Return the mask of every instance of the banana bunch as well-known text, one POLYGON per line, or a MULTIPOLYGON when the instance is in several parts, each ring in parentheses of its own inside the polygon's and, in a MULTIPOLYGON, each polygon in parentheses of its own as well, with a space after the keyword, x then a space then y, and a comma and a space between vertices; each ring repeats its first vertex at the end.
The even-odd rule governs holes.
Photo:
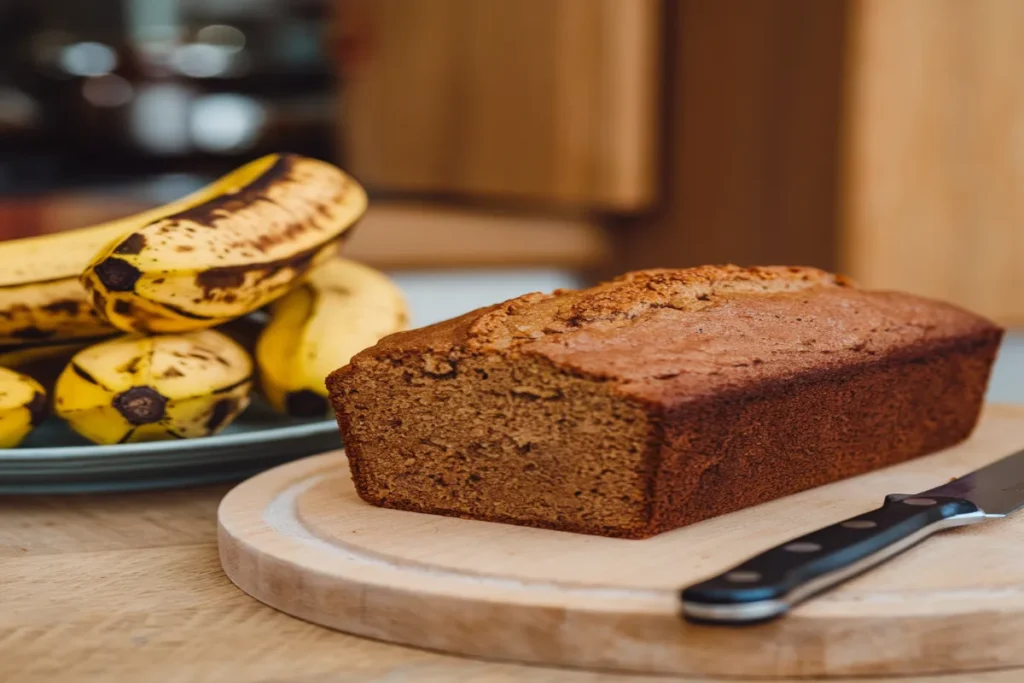
POLYGON ((0 366, 0 449, 16 447, 32 429, 47 415, 48 407, 44 390, 35 380, 28 376, 0 366))
POLYGON ((311 268, 333 255, 338 241, 365 212, 367 201, 363 188, 336 167, 317 160, 290 155, 271 155, 253 162, 214 184, 203 201, 153 220, 142 221, 97 252, 82 272, 81 280, 97 312, 113 326, 127 332, 156 333, 180 332, 211 327, 254 311, 287 292, 311 268))
POLYGON ((99 251, 111 243, 136 229, 201 204, 217 196, 237 191, 252 173, 245 167, 179 200, 145 212, 88 228, 4 242, 0 242, 0 345, 5 347, 93 338, 117 332, 91 304, 81 280, 83 272, 99 251))
POLYGON ((373 269, 349 260, 334 258, 313 271, 305 282, 271 305, 269 323, 259 336, 255 352, 263 394, 275 410, 297 417, 324 416, 328 410, 327 393, 324 380, 330 372, 348 363, 352 356, 387 335, 405 329, 407 322, 406 306, 401 292, 385 275, 373 269))
POLYGON ((148 336, 130 335, 91 346, 75 354, 58 378, 54 393, 55 413, 66 420, 74 430, 95 443, 110 444, 172 438, 188 438, 211 435, 225 427, 248 405, 253 376, 252 359, 243 348, 221 333, 212 329, 183 334, 148 336))
POLYGON ((330 254, 334 244, 361 216, 366 206, 366 194, 356 182, 331 164, 295 155, 269 155, 250 163, 182 199, 148 211, 92 227, 0 243, 0 346, 97 337, 117 332, 171 332, 205 328, 252 311, 284 293, 310 267, 330 254))
POLYGON ((52 388, 53 411, 86 439, 102 444, 207 436, 225 428, 248 404, 257 365, 262 391, 275 410, 297 416, 323 416, 327 410, 325 376, 381 337, 406 327, 406 308, 401 294, 384 274, 334 255, 367 207, 366 193, 353 179, 328 163, 285 153, 259 158, 180 200, 133 216, 76 231, 0 243, 0 448, 15 447, 47 410, 46 392, 37 380, 52 388))

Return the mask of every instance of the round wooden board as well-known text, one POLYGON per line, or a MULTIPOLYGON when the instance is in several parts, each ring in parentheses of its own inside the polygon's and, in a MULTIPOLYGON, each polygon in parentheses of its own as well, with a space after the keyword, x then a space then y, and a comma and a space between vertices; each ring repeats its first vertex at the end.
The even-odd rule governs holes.
POLYGON ((375 508, 357 498, 340 450, 283 465, 244 482, 226 496, 219 509, 220 560, 228 576, 244 591, 268 605, 308 621, 355 634, 453 653, 549 665, 710 676, 829 676, 919 674, 1024 666, 1024 518, 1013 518, 945 532, 875 570, 806 603, 778 621, 739 629, 685 624, 678 616, 677 589, 790 537, 878 506, 886 493, 908 493, 930 488, 1024 446, 1024 408, 989 407, 972 439, 958 447, 891 468, 802 493, 642 541, 611 539, 375 508))

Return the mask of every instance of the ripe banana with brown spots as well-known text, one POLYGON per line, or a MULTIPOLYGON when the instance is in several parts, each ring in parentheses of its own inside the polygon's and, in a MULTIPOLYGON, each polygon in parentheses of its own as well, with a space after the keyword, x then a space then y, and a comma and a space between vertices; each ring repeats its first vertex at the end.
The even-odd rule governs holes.
MULTIPOLYGON (((152 210, 90 227, 0 243, 0 345, 7 346, 36 342, 49 342, 96 337, 116 331, 104 318, 104 310, 94 310, 81 281, 82 275, 96 255, 112 244, 123 245, 123 240, 147 226, 156 225, 158 230, 190 210, 226 216, 254 202, 278 202, 288 191, 280 180, 282 167, 292 165, 304 167, 307 162, 338 183, 351 182, 340 172, 328 165, 299 157, 271 155, 244 166, 183 198, 152 210)), ((297 229, 293 224, 303 218, 290 214, 266 230, 255 229, 256 240, 268 240, 279 230, 297 229)), ((229 279, 229 275, 216 271, 208 275, 208 280, 229 279)), ((279 202, 284 208, 307 204, 293 199, 279 202)), ((352 189, 355 204, 362 197, 360 188, 352 189)), ((184 256, 189 245, 184 244, 176 254, 184 256)), ((130 250, 133 242, 121 248, 130 250)))
POLYGON ((148 336, 125 336, 91 346, 77 353, 59 376, 54 392, 55 413, 67 421, 74 430, 91 441, 101 444, 198 437, 216 433, 226 426, 248 405, 253 376, 252 359, 244 349, 224 335, 214 330, 202 330, 183 334, 148 336))
POLYGON ((59 235, 0 243, 0 345, 7 347, 31 345, 36 342, 53 342, 95 337, 117 331, 91 308, 78 277, 91 255, 104 240, 91 240, 102 236, 102 231, 83 236, 59 235), (56 237, 68 237, 61 243, 56 237), (74 257, 77 252, 77 264, 74 257))
POLYGON ((327 413, 328 406, 325 379, 330 372, 348 363, 352 356, 389 334, 405 329, 407 322, 407 309, 402 293, 390 279, 372 268, 342 258, 333 258, 315 269, 304 283, 271 305, 271 319, 258 338, 255 355, 263 394, 275 410, 297 417, 321 417, 327 413))
POLYGON ((42 361, 57 359, 63 356, 68 357, 81 348, 111 338, 115 331, 111 330, 112 334, 95 337, 21 344, 0 345, 0 367, 16 369, 42 361))
POLYGON ((0 242, 0 345, 5 347, 30 343, 53 342, 99 337, 117 332, 92 306, 80 278, 99 251, 146 226, 161 223, 164 219, 238 194, 260 180, 278 156, 258 160, 181 199, 145 212, 88 228, 16 240, 0 242))
POLYGON ((231 192, 216 192, 192 206, 137 225, 98 251, 83 272, 82 280, 96 310, 115 327, 128 332, 158 333, 179 332, 211 327, 253 311, 286 293, 314 266, 332 256, 340 239, 363 215, 367 202, 365 192, 352 178, 328 163, 295 155, 269 155, 235 172, 246 181, 233 183, 231 192))
POLYGON ((6 368, 0 368, 0 449, 15 448, 34 427, 40 423, 47 413, 47 402, 44 390, 35 380, 30 377, 6 368))

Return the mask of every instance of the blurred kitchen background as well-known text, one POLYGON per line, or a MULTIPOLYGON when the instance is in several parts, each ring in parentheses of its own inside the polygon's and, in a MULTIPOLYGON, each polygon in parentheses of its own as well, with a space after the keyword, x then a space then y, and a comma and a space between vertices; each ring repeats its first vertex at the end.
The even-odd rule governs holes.
MULTIPOLYGON (((353 173, 371 190, 372 207, 347 248, 348 254, 394 273, 408 294, 418 325, 528 291, 572 286, 627 269, 728 262, 806 264, 841 270, 867 286, 903 289, 960 303, 1012 327, 1024 321, 1024 2, 1013 0, 93 0, 0 0, 0 238, 79 227, 168 201, 264 152, 288 150, 332 160, 353 173)), ((1003 353, 991 391, 993 399, 1024 401, 1024 341, 1013 335, 1003 353)))

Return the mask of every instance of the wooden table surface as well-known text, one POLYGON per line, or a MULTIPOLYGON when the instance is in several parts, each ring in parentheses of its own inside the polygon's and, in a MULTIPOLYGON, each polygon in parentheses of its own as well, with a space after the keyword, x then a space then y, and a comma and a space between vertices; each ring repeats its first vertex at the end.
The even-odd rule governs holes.
MULTIPOLYGON (((608 674, 537 668, 459 658, 381 643, 327 630, 278 613, 246 596, 225 578, 219 566, 215 536, 215 508, 228 487, 222 486, 177 491, 107 495, 0 498, 0 682, 73 681, 250 682, 315 683, 471 681, 489 683, 532 681, 567 683, 618 683, 629 680, 663 681, 680 679, 627 677, 608 674)), ((1020 670, 945 677, 898 679, 901 683, 1008 683, 1022 680, 1020 670)))

